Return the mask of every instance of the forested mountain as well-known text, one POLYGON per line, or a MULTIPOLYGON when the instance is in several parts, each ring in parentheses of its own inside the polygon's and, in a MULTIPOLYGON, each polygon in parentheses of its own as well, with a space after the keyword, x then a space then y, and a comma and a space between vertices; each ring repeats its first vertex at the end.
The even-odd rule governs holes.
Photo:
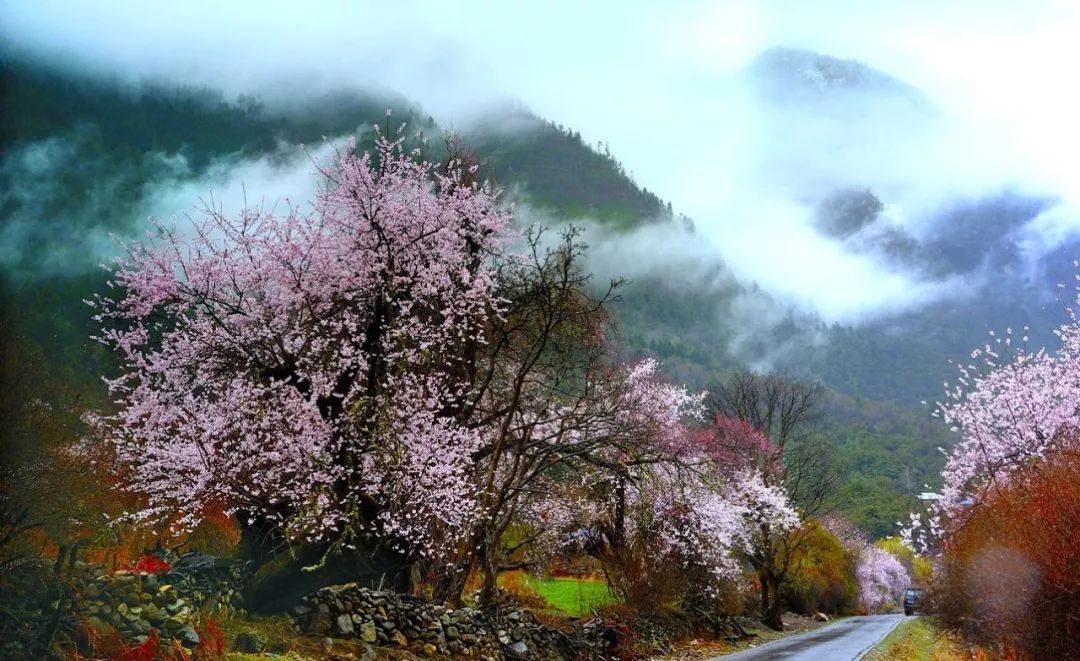
POLYGON ((1067 319, 1058 284, 1072 284, 1078 236, 1066 227, 1043 237, 1035 220, 1058 210, 1059 201, 1045 194, 1033 195, 1013 186, 978 195, 932 191, 943 201, 907 219, 905 181, 876 190, 868 181, 897 174, 886 165, 883 172, 868 172, 876 162, 918 157, 909 151, 941 126, 934 107, 917 89, 859 63, 798 50, 772 49, 756 59, 747 71, 768 139, 762 147, 763 191, 810 207, 814 229, 843 252, 873 261, 884 274, 900 274, 937 293, 911 308, 882 306, 886 311, 849 324, 826 324, 802 307, 774 299, 750 283, 736 281, 717 258, 710 270, 669 268, 662 277, 639 279, 642 310, 627 311, 650 323, 629 323, 635 343, 676 361, 722 369, 734 362, 820 379, 839 392, 908 407, 937 399, 954 372, 948 361, 963 360, 972 349, 985 343, 991 331, 1015 330, 1034 347, 1053 346, 1056 340, 1050 330, 1067 319))
POLYGON ((477 120, 466 133, 467 138, 489 163, 491 173, 500 183, 518 185, 517 196, 522 203, 554 210, 562 220, 588 218, 624 229, 671 217, 670 203, 666 206, 656 195, 638 186, 606 148, 602 152, 585 144, 580 133, 540 119, 524 109, 509 107, 477 120))
MULTIPOLYGON (((933 400, 952 371, 946 361, 962 358, 993 329, 1047 326, 1046 319, 1064 319, 1049 283, 1069 272, 1067 244, 1033 261, 1023 249, 1024 227, 1053 201, 1005 193, 991 199, 959 200, 941 211, 933 232, 917 236, 890 222, 890 203, 857 183, 803 176, 799 183, 812 193, 820 211, 818 229, 854 252, 867 253, 933 280, 962 276, 971 289, 964 295, 852 326, 827 325, 810 312, 773 298, 752 282, 739 281, 719 256, 694 260, 671 253, 660 268, 636 269, 618 307, 627 354, 659 356, 671 377, 703 388, 729 370, 744 365, 822 381, 832 389, 819 432, 831 438, 848 476, 837 505, 875 535, 887 534, 925 482, 934 483, 948 433, 929 422, 919 400, 933 400)), ((252 96, 231 100, 212 90, 139 86, 78 76, 10 59, 0 64, 4 107, 18 110, 0 115, 0 260, 6 352, 40 351, 49 373, 80 387, 83 397, 101 397, 97 376, 107 369, 109 358, 88 338, 92 325, 84 299, 105 287, 105 275, 94 267, 114 250, 109 235, 138 236, 144 216, 159 211, 163 191, 220 183, 236 168, 259 162, 270 172, 297 163, 300 147, 358 132, 376 123, 390 131, 403 121, 414 140, 421 131, 438 150, 439 126, 405 99, 345 94, 321 97, 285 109, 266 106, 252 96)), ((462 131, 492 177, 529 213, 585 226, 596 244, 646 230, 655 236, 696 242, 693 223, 674 214, 671 205, 637 184, 607 148, 587 145, 580 134, 516 108, 502 108, 462 131)), ((779 126, 790 103, 817 105, 824 127, 845 119, 852 102, 885 96, 921 121, 932 121, 932 110, 917 90, 864 66, 800 51, 768 51, 750 70, 775 111, 768 119, 779 126)), ((618 275, 618 263, 598 268, 599 275, 618 275)))

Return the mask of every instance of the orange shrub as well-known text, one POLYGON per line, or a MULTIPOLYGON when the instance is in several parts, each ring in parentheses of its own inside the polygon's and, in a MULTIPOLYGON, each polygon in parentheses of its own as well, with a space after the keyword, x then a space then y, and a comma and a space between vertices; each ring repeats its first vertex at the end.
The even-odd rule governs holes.
POLYGON ((1080 453, 1071 452, 1034 464, 1003 488, 999 488, 973 512, 967 524, 947 541, 942 571, 931 598, 943 622, 976 642, 1006 651, 1021 659, 1071 658, 1080 644, 1080 453))

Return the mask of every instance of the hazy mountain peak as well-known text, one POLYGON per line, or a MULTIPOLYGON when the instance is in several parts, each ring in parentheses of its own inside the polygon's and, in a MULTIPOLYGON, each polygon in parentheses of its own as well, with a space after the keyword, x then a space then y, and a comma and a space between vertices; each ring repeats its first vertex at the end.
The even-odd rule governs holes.
POLYGON ((792 92, 797 91, 824 94, 837 91, 848 91, 882 93, 907 97, 912 100, 924 101, 923 96, 917 89, 891 76, 876 70, 857 60, 838 58, 808 50, 779 47, 773 47, 759 54, 750 67, 751 75, 760 83, 779 91, 792 92))

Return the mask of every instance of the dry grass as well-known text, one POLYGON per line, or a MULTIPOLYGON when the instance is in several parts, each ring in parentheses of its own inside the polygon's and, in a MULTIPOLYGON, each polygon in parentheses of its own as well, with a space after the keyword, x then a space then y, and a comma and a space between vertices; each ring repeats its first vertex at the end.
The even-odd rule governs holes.
POLYGON ((978 653, 969 650, 953 635, 938 629, 925 616, 906 620, 895 628, 890 634, 862 658, 866 661, 965 661, 971 659, 986 658, 978 653))

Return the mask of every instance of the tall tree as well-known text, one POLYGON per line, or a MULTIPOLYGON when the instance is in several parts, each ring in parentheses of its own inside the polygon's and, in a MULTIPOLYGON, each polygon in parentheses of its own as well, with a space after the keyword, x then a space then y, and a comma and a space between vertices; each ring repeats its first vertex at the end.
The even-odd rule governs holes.
POLYGON ((682 389, 654 381, 655 363, 621 369, 607 351, 607 305, 619 283, 593 295, 574 229, 550 243, 542 231, 517 231, 496 192, 481 182, 466 146, 449 139, 446 163, 431 164, 396 140, 380 137, 374 153, 356 154, 353 143, 329 165, 315 163, 326 182, 309 213, 291 207, 284 216, 249 208, 232 217, 211 207, 188 228, 158 223, 149 242, 132 244, 112 275, 118 296, 96 299, 103 341, 120 355, 124 370, 109 383, 117 413, 91 419, 132 474, 132 487, 149 501, 133 518, 190 528, 208 509, 236 513, 244 525, 247 548, 259 550, 289 543, 315 543, 333 551, 376 542, 399 551, 441 600, 457 601, 470 573, 482 573, 484 601, 494 596, 497 575, 512 550, 503 546, 506 530, 527 515, 530 498, 580 470, 623 471, 613 453, 645 459, 661 455, 675 421, 693 398, 682 389))
POLYGON ((438 552, 445 537, 464 534, 478 506, 469 474, 473 454, 483 445, 480 426, 462 424, 460 411, 469 401, 467 378, 487 323, 500 315, 502 303, 495 295, 496 261, 511 237, 510 218, 492 190, 466 179, 472 173, 455 163, 441 170, 405 151, 401 140, 379 139, 376 153, 356 155, 352 144, 330 166, 317 165, 327 181, 310 213, 293 208, 281 217, 260 209, 245 209, 234 219, 211 207, 187 229, 158 223, 150 242, 133 244, 113 274, 120 296, 96 300, 104 330, 99 338, 121 355, 125 369, 109 383, 118 413, 98 419, 102 431, 134 471, 134 487, 149 496, 150 506, 136 516, 157 520, 182 513, 172 524, 190 527, 209 506, 238 512, 250 532, 279 531, 275 538, 355 544, 371 533, 417 555, 438 552))
MULTIPOLYGON (((817 384, 790 380, 777 375, 762 375, 740 370, 714 389, 711 402, 715 416, 713 431, 717 438, 758 465, 767 484, 784 488, 791 501, 806 516, 821 515, 838 483, 830 452, 820 439, 809 433, 815 418, 822 389, 817 384), (740 431, 732 420, 742 421, 767 440, 740 431)), ((745 549, 744 557, 754 568, 759 578, 762 618, 767 625, 779 631, 783 628, 780 589, 787 577, 797 553, 811 536, 811 526, 778 526, 767 520, 761 520, 755 532, 752 544, 745 549)))

